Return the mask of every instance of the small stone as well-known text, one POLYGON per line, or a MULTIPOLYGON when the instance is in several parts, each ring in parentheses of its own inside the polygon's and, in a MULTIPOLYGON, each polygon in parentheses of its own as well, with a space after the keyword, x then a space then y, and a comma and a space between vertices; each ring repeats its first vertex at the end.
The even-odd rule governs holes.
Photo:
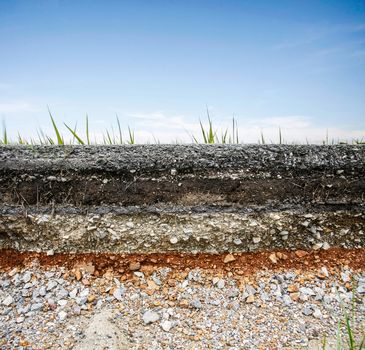
POLYGON ((80 292, 80 297, 87 297, 89 294, 89 289, 85 289, 80 292))
POLYGON ((116 288, 113 293, 113 297, 118 300, 121 301, 122 299, 122 294, 124 294, 124 291, 120 288, 116 288))
POLYGON ((231 254, 227 254, 224 259, 223 261, 225 264, 228 263, 235 261, 237 259, 231 254))
POLYGON ((88 303, 90 303, 94 302, 94 301, 96 298, 96 296, 94 295, 89 295, 87 298, 88 303))
POLYGON ((301 250, 297 250, 296 252, 295 250, 295 255, 300 258, 302 258, 307 255, 308 255, 308 252, 301 250))
POLYGON ((324 250, 327 250, 331 248, 330 244, 328 242, 324 242, 322 246, 323 251, 324 250))
POLYGON ((285 254, 281 252, 277 252, 276 254, 277 258, 283 260, 287 260, 288 256, 285 254))
POLYGON ((195 300, 191 301, 190 305, 191 307, 196 309, 200 309, 202 308, 202 304, 199 299, 193 299, 195 300))
POLYGON ((59 317, 60 321, 64 321, 67 317, 67 313, 64 311, 60 311, 58 314, 58 319, 59 317))
POLYGON ((272 253, 271 255, 270 253, 269 260, 274 264, 278 263, 277 262, 277 257, 275 253, 272 253))
POLYGON ((28 283, 31 279, 31 274, 30 272, 26 272, 23 277, 23 281, 24 283, 28 283))
POLYGON ((143 314, 142 318, 145 324, 149 324, 158 321, 160 318, 159 314, 156 312, 148 310, 143 314))
POLYGON ((41 303, 36 303, 32 305, 30 309, 32 311, 37 311, 42 309, 43 308, 43 304, 41 303))
POLYGON ((348 271, 344 272, 341 272, 341 278, 344 283, 345 281, 345 283, 350 281, 351 280, 350 276, 350 272, 348 271))
POLYGON ((236 245, 241 245, 242 244, 242 240, 238 238, 234 239, 233 243, 236 245))
POLYGON ((291 293, 290 296, 292 300, 296 302, 297 301, 299 300, 300 294, 298 293, 291 293))
POLYGON ((253 237, 253 242, 254 244, 258 244, 261 240, 261 238, 259 237, 253 237))
POLYGON ((304 315, 308 316, 313 314, 313 312, 312 308, 308 307, 305 307, 302 312, 304 315))
POLYGON ((173 170, 172 168, 170 172, 172 176, 176 176, 177 174, 177 170, 173 168, 173 170))
POLYGON ((58 305, 62 307, 66 306, 67 304, 67 300, 62 299, 58 301, 58 305))
POLYGON ((132 271, 138 271, 141 267, 141 266, 140 262, 131 262, 129 265, 129 269, 132 271))
POLYGON ((170 242, 171 244, 175 244, 178 243, 178 238, 174 236, 172 238, 171 236, 170 242))
POLYGON ((46 288, 48 292, 49 291, 53 289, 57 286, 57 282, 53 281, 51 281, 49 282, 48 283, 46 288))
POLYGON ((314 317, 318 319, 321 319, 323 317, 321 311, 319 309, 315 309, 314 313, 313 314, 314 317))
POLYGON ((45 286, 41 286, 43 287, 40 287, 38 291, 40 296, 45 296, 46 294, 46 290, 45 286))
POLYGON ((255 299, 254 295, 249 295, 246 300, 246 303, 252 303, 256 300, 255 299))
POLYGON ((12 297, 13 296, 9 296, 7 297, 3 300, 2 304, 6 306, 10 306, 14 301, 12 297))
POLYGON ((75 272, 75 274, 74 274, 77 281, 80 281, 82 277, 82 274, 80 270, 78 268, 75 272))
POLYGON ((296 285, 289 285, 287 289, 289 293, 298 292, 299 289, 298 288, 296 285))
POLYGON ((75 299, 77 295, 78 291, 77 288, 74 288, 69 294, 70 298, 75 299))
POLYGON ((237 288, 230 288, 227 293, 228 297, 232 299, 238 297, 239 295, 239 289, 237 288))
POLYGON ((317 243, 313 245, 312 248, 314 250, 318 250, 322 248, 323 247, 323 243, 317 243))
POLYGON ((21 317, 16 318, 16 322, 18 323, 22 323, 23 322, 25 318, 23 316, 19 316, 21 317))
POLYGON ((356 291, 361 294, 365 294, 365 284, 363 285, 359 285, 356 291))
POLYGON ((292 300, 290 296, 288 295, 284 295, 283 297, 283 301, 285 305, 290 305, 292 302, 292 300))
POLYGON ((148 288, 154 290, 160 289, 159 288, 159 286, 152 280, 148 280, 147 283, 148 288))
POLYGON ((215 285, 219 282, 220 278, 216 277, 215 276, 212 280, 212 284, 215 285))
POLYGON ((173 325, 173 323, 172 322, 168 320, 165 320, 161 322, 161 327, 165 332, 169 332, 173 325))
POLYGON ((217 281, 217 286, 219 289, 223 289, 225 285, 225 281, 223 279, 219 279, 218 283, 217 281))
POLYGON ((300 289, 300 293, 304 294, 302 295, 314 296, 316 293, 313 291, 314 290, 308 287, 301 287, 300 289))
POLYGON ((129 228, 134 228, 134 223, 130 221, 126 223, 126 226, 129 228))
POLYGON ((54 251, 55 250, 51 249, 47 251, 46 254, 48 256, 53 256, 54 255, 54 251))
POLYGON ((76 297, 75 300, 76 303, 81 306, 82 305, 86 304, 87 300, 87 297, 76 297))

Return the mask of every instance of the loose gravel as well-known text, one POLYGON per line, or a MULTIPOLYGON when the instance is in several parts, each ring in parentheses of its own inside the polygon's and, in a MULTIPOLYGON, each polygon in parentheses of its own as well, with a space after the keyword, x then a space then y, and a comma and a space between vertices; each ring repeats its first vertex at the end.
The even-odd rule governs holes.
MULTIPOLYGON (((344 320, 344 312, 353 310, 355 336, 360 336, 365 328, 365 273, 346 267, 327 267, 325 261, 320 269, 288 269, 284 271, 262 270, 249 275, 238 272, 226 272, 230 269, 208 269, 194 268, 181 271, 166 267, 132 265, 129 272, 110 270, 99 276, 94 276, 93 266, 89 264, 69 269, 62 267, 41 267, 35 258, 29 266, 0 271, 0 349, 139 349, 318 349, 325 336, 331 345, 336 338, 337 322, 344 320)), ((227 266, 233 257, 227 256, 227 266)))

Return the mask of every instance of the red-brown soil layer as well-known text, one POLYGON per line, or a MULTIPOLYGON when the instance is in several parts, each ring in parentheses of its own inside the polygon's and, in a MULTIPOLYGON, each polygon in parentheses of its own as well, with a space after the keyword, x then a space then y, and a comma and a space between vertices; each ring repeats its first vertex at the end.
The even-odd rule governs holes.
POLYGON ((326 251, 292 251, 248 253, 233 254, 235 261, 225 262, 227 254, 185 254, 178 253, 160 254, 156 253, 150 254, 112 254, 104 253, 94 254, 90 253, 80 254, 56 254, 48 257, 45 253, 21 252, 13 250, 0 250, 0 269, 7 270, 16 267, 26 267, 36 260, 42 268, 61 266, 71 269, 80 266, 92 266, 92 275, 99 276, 108 270, 129 274, 130 264, 139 262, 142 270, 148 270, 160 267, 169 267, 179 271, 188 270, 195 268, 200 268, 225 273, 229 272, 240 275, 249 275, 261 270, 286 270, 290 269, 313 270, 326 266, 332 268, 347 266, 355 270, 365 270, 365 248, 357 249, 349 249, 333 248, 326 251))

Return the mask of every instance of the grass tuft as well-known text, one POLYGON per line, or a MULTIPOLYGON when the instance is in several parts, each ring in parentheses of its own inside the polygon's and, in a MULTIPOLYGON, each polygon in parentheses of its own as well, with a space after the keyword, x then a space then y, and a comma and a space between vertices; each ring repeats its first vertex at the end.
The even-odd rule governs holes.
MULTIPOLYGON (((48 111, 51 119, 54 130, 55 131, 58 144, 59 145, 64 145, 64 140, 60 133, 53 117, 49 108, 48 106, 48 111)), ((50 143, 53 144, 54 144, 54 142, 50 143)))

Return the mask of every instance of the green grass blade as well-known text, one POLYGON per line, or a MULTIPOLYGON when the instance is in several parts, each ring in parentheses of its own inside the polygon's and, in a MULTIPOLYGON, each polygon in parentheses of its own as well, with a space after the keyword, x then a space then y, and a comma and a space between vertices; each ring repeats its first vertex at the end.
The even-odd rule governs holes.
POLYGON ((279 143, 281 146, 282 142, 282 134, 280 126, 279 128, 279 143))
POLYGON ((6 125, 4 120, 3 123, 3 140, 0 142, 5 145, 9 144, 8 136, 7 134, 7 130, 6 125))
POLYGON ((64 124, 66 127, 71 133, 78 142, 79 144, 83 145, 85 144, 83 140, 77 135, 76 130, 76 125, 74 130, 69 127, 65 122, 64 124))
POLYGON ((135 144, 135 140, 134 131, 131 130, 129 126, 128 125, 129 138, 128 143, 131 144, 135 144))
POLYGON ((205 130, 203 126, 201 121, 198 122, 200 122, 201 132, 202 130, 203 140, 206 145, 208 142, 205 132, 205 130))
POLYGON ((90 145, 90 141, 89 126, 88 116, 86 113, 86 134, 87 144, 90 145))
POLYGON ((56 134, 58 145, 64 145, 64 141, 63 138, 62 138, 57 126, 53 117, 49 108, 48 109, 48 110, 52 123, 54 130, 56 134))
POLYGON ((222 144, 226 144, 227 138, 228 129, 226 129, 224 133, 223 135, 222 133, 222 141, 221 139, 222 144))
POLYGON ((265 144, 265 140, 264 135, 262 129, 261 132, 261 142, 264 146, 265 144))
POLYGON ((119 135, 119 143, 122 144, 123 144, 123 140, 122 135, 121 127, 118 115, 116 115, 117 122, 119 135))
POLYGON ((107 140, 108 144, 112 145, 112 139, 108 130, 106 130, 107 136, 107 140))
POLYGON ((342 349, 342 345, 341 332, 340 321, 338 321, 337 325, 337 329, 336 350, 340 350, 342 349))
POLYGON ((355 343, 354 339, 353 334, 350 323, 350 319, 349 319, 348 315, 345 315, 346 328, 348 337, 349 349, 351 350, 355 350, 355 343))
POLYGON ((365 336, 364 336, 361 341, 359 345, 359 350, 365 349, 365 336))

